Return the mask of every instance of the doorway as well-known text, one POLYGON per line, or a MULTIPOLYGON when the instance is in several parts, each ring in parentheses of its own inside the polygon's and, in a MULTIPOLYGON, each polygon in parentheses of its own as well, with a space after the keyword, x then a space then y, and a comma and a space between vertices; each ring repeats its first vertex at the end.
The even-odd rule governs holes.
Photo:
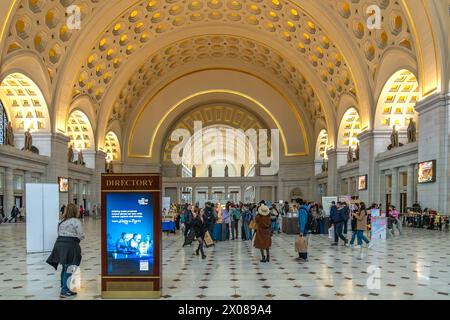
POLYGON ((21 209, 23 204, 23 200, 22 196, 15 196, 14 203, 16 206, 16 207, 20 209, 20 207, 21 209))
POLYGON ((398 212, 403 213, 407 210, 405 210, 407 205, 407 194, 405 193, 401 193, 400 196, 400 211, 398 212))

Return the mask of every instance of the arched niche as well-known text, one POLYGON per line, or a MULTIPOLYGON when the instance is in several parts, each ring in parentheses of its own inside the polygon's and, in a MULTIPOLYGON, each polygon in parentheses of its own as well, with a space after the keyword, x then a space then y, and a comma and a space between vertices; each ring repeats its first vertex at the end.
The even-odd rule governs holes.
POLYGON ((319 133, 319 134, 317 138, 315 152, 315 159, 318 160, 327 159, 327 153, 326 153, 328 145, 328 134, 326 130, 322 129, 319 133))
POLYGON ((106 134, 105 138, 105 142, 103 148, 105 153, 107 154, 106 161, 121 161, 121 151, 119 139, 114 131, 110 131, 106 134))
POLYGON ((415 75, 410 70, 402 69, 391 75, 391 76, 385 84, 378 100, 374 126, 375 129, 390 129, 395 125, 398 130, 406 129, 411 118, 417 122, 418 116, 415 110, 415 105, 421 98, 420 87, 415 75))
POLYGON ((66 128, 67 135, 69 136, 70 140, 69 144, 71 144, 76 151, 95 150, 95 144, 94 135, 91 123, 85 113, 79 110, 75 110, 69 115, 66 128))
POLYGON ((344 114, 341 120, 338 133, 338 137, 337 146, 340 148, 356 147, 358 140, 358 136, 361 131, 361 124, 360 117, 358 111, 354 107, 350 107, 344 114))

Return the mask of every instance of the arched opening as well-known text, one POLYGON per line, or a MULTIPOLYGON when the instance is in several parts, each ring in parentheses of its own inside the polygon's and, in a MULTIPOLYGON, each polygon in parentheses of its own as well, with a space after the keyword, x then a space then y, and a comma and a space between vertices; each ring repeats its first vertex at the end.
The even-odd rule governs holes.
POLYGON ((5 112, 9 117, 15 132, 23 132, 29 129, 32 132, 51 132, 50 119, 46 101, 39 87, 28 77, 20 73, 12 73, 4 78, 0 85, 0 99, 2 100, 5 112))
MULTIPOLYGON (((243 176, 253 176, 257 157, 257 147, 252 141, 250 134, 248 135, 242 130, 237 129, 227 125, 220 124, 208 126, 204 128, 199 132, 194 133, 187 141, 185 147, 182 152, 182 166, 188 170, 183 170, 183 175, 193 177, 193 167, 195 164, 195 177, 222 177, 240 177, 243 169, 243 176), (201 163, 197 163, 195 154, 202 153, 201 163)), ((256 138, 257 131, 253 130, 255 134, 256 138)), ((253 131, 247 131, 249 134, 253 131)))
POLYGON ((76 151, 93 150, 95 149, 94 136, 93 132, 92 127, 88 118, 84 113, 78 110, 74 110, 70 115, 68 120, 67 129, 67 133, 70 139, 70 143, 76 151))
POLYGON ((355 148, 359 142, 357 137, 361 131, 361 124, 360 117, 358 111, 352 107, 347 110, 343 116, 339 127, 338 140, 338 147, 346 148, 350 147, 355 148))
POLYGON ((316 144, 316 149, 315 156, 316 160, 328 159, 327 158, 327 152, 326 154, 328 143, 328 134, 326 130, 322 129, 319 133, 316 144))
POLYGON ((7 125, 9 120, 8 119, 8 115, 7 117, 6 111, 1 100, 0 101, 0 145, 1 145, 5 144, 6 130, 7 125))
POLYGON ((380 95, 378 102, 376 111, 375 126, 376 129, 390 129, 395 125, 398 130, 405 129, 409 124, 411 118, 417 122, 418 116, 415 110, 415 106, 421 97, 419 85, 415 75, 411 71, 403 69, 398 71, 392 75, 386 83, 380 95))
POLYGON ((109 131, 106 135, 105 139, 104 150, 107 154, 106 161, 110 162, 111 161, 120 161, 121 159, 121 153, 120 144, 117 136, 113 131, 109 131))

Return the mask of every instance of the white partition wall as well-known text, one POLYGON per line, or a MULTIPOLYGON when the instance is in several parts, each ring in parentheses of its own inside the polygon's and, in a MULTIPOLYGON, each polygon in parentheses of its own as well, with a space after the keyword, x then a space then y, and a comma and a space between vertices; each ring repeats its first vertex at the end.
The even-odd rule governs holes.
POLYGON ((57 230, 59 219, 59 192, 57 184, 26 184, 26 210, 27 214, 26 225, 27 253, 51 251, 56 240, 57 236, 57 230))

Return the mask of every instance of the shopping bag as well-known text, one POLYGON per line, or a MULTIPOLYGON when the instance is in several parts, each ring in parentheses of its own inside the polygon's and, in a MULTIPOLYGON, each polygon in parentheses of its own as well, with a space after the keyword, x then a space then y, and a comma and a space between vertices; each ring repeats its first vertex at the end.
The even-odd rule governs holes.
POLYGON ((206 231, 205 234, 204 240, 206 247, 210 247, 214 245, 213 239, 212 238, 208 231, 206 231))
POLYGON ((303 236, 297 235, 295 241, 295 251, 298 253, 307 253, 308 249, 308 238, 307 236, 303 236))
POLYGON ((330 239, 334 239, 334 226, 331 226, 328 230, 328 238, 330 239))
POLYGON ((257 224, 255 220, 251 220, 250 225, 249 223, 249 228, 252 229, 256 230, 257 228, 257 224))

